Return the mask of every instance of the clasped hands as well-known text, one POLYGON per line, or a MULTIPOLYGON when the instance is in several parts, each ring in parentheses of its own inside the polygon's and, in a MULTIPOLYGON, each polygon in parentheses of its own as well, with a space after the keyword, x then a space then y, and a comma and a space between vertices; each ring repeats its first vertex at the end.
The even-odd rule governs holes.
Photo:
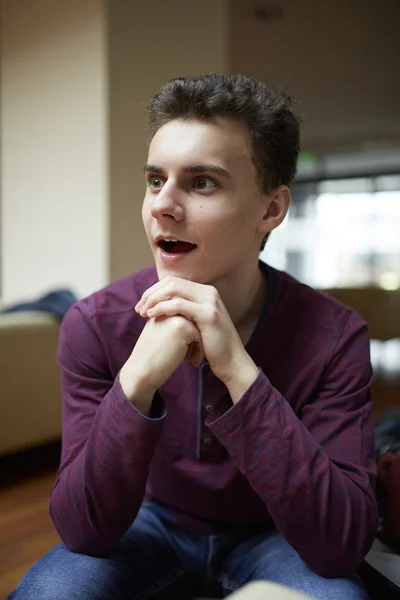
POLYGON ((258 376, 258 369, 245 349, 239 335, 217 290, 213 286, 201 284, 171 276, 158 282, 146 290, 134 309, 143 317, 148 319, 143 331, 134 348, 130 357, 122 369, 120 375, 121 384, 127 396, 134 403, 144 405, 147 413, 149 399, 165 382, 185 359, 198 367, 206 357, 212 371, 227 387, 233 402, 237 402, 258 376))

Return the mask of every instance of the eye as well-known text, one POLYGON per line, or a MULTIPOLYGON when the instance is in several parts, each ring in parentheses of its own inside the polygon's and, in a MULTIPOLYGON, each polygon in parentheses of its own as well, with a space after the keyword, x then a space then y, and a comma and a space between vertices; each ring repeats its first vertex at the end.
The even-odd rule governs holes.
POLYGON ((198 177, 194 182, 194 183, 193 187, 198 190, 209 190, 217 186, 216 182, 212 179, 208 177, 198 177))
POLYGON ((165 183, 165 180, 159 176, 149 176, 148 179, 149 184, 152 189, 157 190, 161 189, 165 183))

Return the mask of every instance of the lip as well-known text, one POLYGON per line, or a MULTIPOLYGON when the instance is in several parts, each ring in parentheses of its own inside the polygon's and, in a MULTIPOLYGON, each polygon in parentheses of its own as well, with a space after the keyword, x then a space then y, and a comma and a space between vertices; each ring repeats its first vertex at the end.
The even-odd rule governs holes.
POLYGON ((181 238, 170 233, 166 233, 157 236, 154 240, 155 247, 158 254, 162 262, 167 263, 174 263, 183 260, 193 253, 197 249, 197 245, 190 241, 181 238), (167 239, 174 239, 191 244, 195 246, 190 252, 175 253, 169 253, 163 250, 163 249, 159 244, 160 241, 167 239))
POLYGON ((158 245, 161 240, 175 239, 181 242, 189 243, 195 245, 194 243, 188 240, 186 240, 168 233, 169 234, 158 235, 154 240, 155 245, 158 247, 160 247, 158 245))
POLYGON ((160 259, 164 263, 174 263, 183 260, 197 250, 197 244, 192 244, 194 243, 171 234, 162 234, 164 235, 159 235, 154 239, 155 249, 160 259), (166 252, 159 244, 160 241, 167 239, 174 239, 191 244, 195 246, 190 252, 172 253, 166 252))
POLYGON ((194 252, 195 252, 196 249, 191 250, 190 252, 180 253, 168 253, 163 250, 159 247, 157 245, 157 251, 162 262, 167 263, 174 263, 185 259, 194 252))

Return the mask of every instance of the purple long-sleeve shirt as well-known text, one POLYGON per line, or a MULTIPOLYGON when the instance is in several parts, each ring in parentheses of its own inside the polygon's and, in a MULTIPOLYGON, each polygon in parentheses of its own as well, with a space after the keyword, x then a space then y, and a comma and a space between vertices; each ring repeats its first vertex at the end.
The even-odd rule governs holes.
MULTIPOLYGON (((63 443, 61 465, 51 494, 50 513, 61 538, 71 550, 101 557, 110 553, 134 520, 144 499, 161 504, 177 521, 206 535, 246 526, 253 530, 273 524, 313 570, 326 577, 354 572, 371 545, 377 528, 377 508, 374 493, 375 464, 370 394, 371 370, 367 326, 352 310, 281 272, 263 265, 269 280, 269 295, 256 328, 246 348, 259 368, 259 377, 234 406, 223 383, 215 377, 206 362, 198 369, 184 362, 158 392, 155 400, 160 410, 158 418, 145 417, 125 397, 118 379, 119 370, 128 358, 146 322, 133 309, 143 292, 158 280, 155 268, 146 269, 116 282, 73 306, 62 323, 58 356, 62 372, 63 410, 63 443)), ((168 352, 168 347, 159 347, 158 352, 168 352)))

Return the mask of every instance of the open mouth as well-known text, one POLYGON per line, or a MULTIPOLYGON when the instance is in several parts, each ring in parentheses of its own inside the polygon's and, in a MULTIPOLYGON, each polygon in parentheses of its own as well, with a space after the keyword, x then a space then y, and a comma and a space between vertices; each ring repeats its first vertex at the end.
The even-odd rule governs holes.
POLYGON ((169 254, 175 254, 188 253, 194 250, 197 246, 188 242, 177 240, 172 240, 160 239, 157 244, 159 248, 160 248, 165 252, 169 254))

